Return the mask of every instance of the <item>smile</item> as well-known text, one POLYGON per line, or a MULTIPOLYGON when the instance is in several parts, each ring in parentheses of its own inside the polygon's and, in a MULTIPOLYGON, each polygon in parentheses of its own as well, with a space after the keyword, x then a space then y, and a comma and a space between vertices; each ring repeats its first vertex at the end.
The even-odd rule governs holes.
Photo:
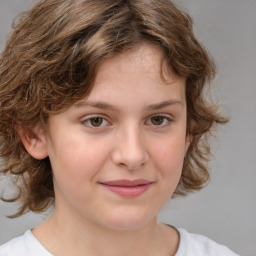
POLYGON ((137 197, 143 194, 153 183, 153 182, 147 180, 141 179, 137 179, 139 180, 117 180, 100 183, 103 187, 123 197, 130 198, 137 197))

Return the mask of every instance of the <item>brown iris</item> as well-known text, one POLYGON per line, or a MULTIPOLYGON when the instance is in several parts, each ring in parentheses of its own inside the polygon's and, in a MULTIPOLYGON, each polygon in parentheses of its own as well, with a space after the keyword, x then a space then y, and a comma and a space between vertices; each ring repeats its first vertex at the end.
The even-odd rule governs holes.
POLYGON ((95 118, 91 118, 90 121, 91 125, 95 127, 99 127, 103 122, 103 118, 99 117, 93 117, 95 118))
POLYGON ((163 123, 164 119, 164 117, 162 116, 155 116, 151 118, 151 120, 152 124, 157 125, 161 125, 163 123))

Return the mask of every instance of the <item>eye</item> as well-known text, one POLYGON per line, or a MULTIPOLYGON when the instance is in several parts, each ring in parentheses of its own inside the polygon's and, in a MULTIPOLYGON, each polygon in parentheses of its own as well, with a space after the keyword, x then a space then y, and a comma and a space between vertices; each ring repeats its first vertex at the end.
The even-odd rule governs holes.
POLYGON ((147 126, 148 125, 150 125, 163 127, 168 126, 171 121, 172 121, 168 116, 162 115, 156 115, 151 117, 146 121, 147 126))
POLYGON ((86 126, 86 127, 93 128, 99 128, 107 126, 110 124, 106 119, 100 116, 94 116, 92 117, 87 118, 84 120, 82 120, 82 124, 86 126))

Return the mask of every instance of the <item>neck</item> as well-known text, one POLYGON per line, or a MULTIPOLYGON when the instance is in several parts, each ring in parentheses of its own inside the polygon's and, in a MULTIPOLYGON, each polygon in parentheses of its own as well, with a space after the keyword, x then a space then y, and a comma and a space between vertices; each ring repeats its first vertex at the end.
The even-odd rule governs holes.
POLYGON ((78 218, 67 218, 66 214, 59 214, 56 210, 50 218, 50 219, 34 230, 33 233, 44 246, 48 250, 55 256, 77 255, 100 256, 106 255, 117 256, 123 255, 127 256, 156 255, 174 255, 178 246, 178 233, 173 229, 157 222, 157 218, 152 219, 151 221, 139 228, 130 230, 117 230, 102 226, 84 219, 82 220, 78 218))

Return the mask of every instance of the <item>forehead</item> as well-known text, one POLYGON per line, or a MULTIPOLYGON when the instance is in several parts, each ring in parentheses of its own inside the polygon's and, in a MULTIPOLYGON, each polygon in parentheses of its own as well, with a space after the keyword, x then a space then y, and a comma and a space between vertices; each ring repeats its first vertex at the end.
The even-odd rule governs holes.
POLYGON ((170 83, 174 81, 175 76, 173 72, 170 76, 170 71, 164 61, 164 57, 161 50, 157 46, 147 43, 141 43, 135 47, 115 55, 102 61, 99 66, 95 81, 95 83, 100 82, 105 79, 110 77, 108 75, 114 72, 122 74, 125 73, 130 76, 134 74, 139 74, 142 76, 146 76, 151 79, 159 79, 159 75, 165 75, 166 81, 161 82, 170 83))
POLYGON ((125 104, 136 104, 139 102, 134 102, 135 98, 143 104, 149 105, 160 102, 166 102, 171 100, 175 100, 185 102, 185 79, 179 77, 168 70, 167 66, 163 61, 163 56, 161 51, 154 45, 144 43, 133 48, 108 58, 102 61, 97 71, 92 91, 84 100, 90 101, 107 102, 125 104))

